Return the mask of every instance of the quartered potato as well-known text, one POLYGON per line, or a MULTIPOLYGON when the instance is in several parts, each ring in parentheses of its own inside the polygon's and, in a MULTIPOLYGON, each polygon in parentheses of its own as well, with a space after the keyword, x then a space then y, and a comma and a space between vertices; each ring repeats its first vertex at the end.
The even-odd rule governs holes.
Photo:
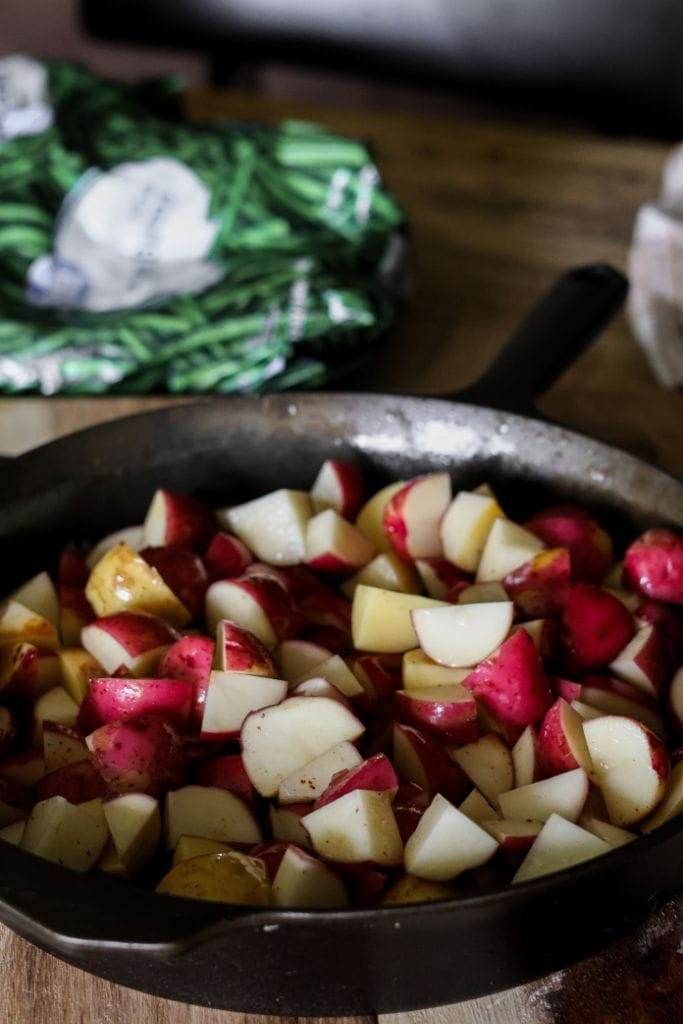
POLYGON ((176 864, 158 884, 156 892, 213 902, 245 904, 265 907, 271 903, 271 887, 266 874, 265 868, 259 859, 232 851, 201 855, 176 864))

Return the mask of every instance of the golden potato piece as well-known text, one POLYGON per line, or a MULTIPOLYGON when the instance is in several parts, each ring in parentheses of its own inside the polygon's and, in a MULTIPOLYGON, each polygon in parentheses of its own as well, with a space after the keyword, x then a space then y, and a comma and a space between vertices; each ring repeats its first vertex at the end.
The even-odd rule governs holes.
POLYGON ((80 706, 88 690, 90 678, 105 675, 104 670, 97 660, 86 651, 80 648, 71 648, 58 651, 61 674, 61 684, 67 691, 74 701, 80 706))
POLYGON ((106 848, 95 866, 95 872, 122 879, 128 878, 125 867, 118 856, 112 840, 110 839, 106 848))
POLYGON ((452 899, 455 894, 452 888, 446 885, 422 879, 406 874, 399 878, 391 888, 386 892, 381 901, 383 905, 393 905, 452 899))
POLYGON ((15 600, 10 598, 0 606, 0 645, 15 645, 19 643, 29 643, 39 647, 54 648, 59 647, 59 637, 55 626, 46 619, 15 600))
POLYGON ((99 617, 122 611, 143 612, 158 616, 176 627, 182 627, 192 619, 190 613, 166 584, 157 570, 146 562, 142 557, 123 541, 108 551, 93 568, 86 587, 86 597, 99 617))
POLYGON ((157 892, 194 899, 216 902, 265 906, 271 904, 271 887, 261 860, 232 851, 202 855, 178 863, 166 874, 157 887, 157 892))
POLYGON ((405 481, 399 481, 386 486, 372 496, 361 509, 355 521, 356 526, 370 541, 378 553, 387 553, 392 551, 392 546, 383 526, 383 518, 386 507, 395 494, 405 485, 405 481))
POLYGON ((216 840, 199 836, 186 835, 182 835, 178 842, 174 853, 173 862, 173 866, 183 861, 208 854, 231 851, 231 847, 227 844, 216 840))
POLYGON ((352 609, 352 633, 354 647, 361 651, 369 651, 375 653, 402 653, 420 646, 412 623, 411 612, 417 609, 448 606, 445 602, 414 594, 405 594, 359 584, 354 593, 352 609))

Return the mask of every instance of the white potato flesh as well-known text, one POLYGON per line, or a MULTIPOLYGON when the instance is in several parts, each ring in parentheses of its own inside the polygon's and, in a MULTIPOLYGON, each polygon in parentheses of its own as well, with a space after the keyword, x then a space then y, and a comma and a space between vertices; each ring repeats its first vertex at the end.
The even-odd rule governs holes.
POLYGON ((443 796, 437 794, 421 818, 415 830, 405 845, 405 865, 407 873, 432 881, 449 881, 465 871, 477 867, 489 860, 498 847, 498 843, 481 827, 447 801, 443 796))
POLYGON ((109 839, 109 831, 103 810, 102 801, 98 799, 75 805, 70 803, 61 796, 56 796, 35 805, 27 821, 20 844, 21 848, 46 859, 81 872, 86 872, 93 867, 103 852, 109 839))
POLYGON ((103 810, 112 838, 118 858, 124 866, 128 875, 133 876, 145 867, 156 851, 162 833, 161 816, 158 802, 154 797, 139 793, 128 793, 103 803, 103 810))
POLYGON ((494 652, 506 638, 512 623, 514 607, 512 602, 503 602, 455 605, 437 608, 418 608, 412 612, 412 621, 421 649, 433 660, 440 664, 454 668, 475 666, 494 652))
POLYGON ((499 795, 500 810, 505 818, 513 820, 533 820, 546 821, 551 815, 556 814, 572 822, 577 821, 583 809, 588 794, 589 784, 588 777, 584 769, 578 768, 499 795))
POLYGON ((668 761, 660 756, 661 744, 642 723, 620 716, 605 716, 584 723, 584 733, 593 763, 595 782, 602 792, 612 825, 625 827, 639 821, 652 812, 664 795, 668 776, 668 761))
POLYGON ((201 732, 202 738, 219 737, 229 737, 238 734, 246 717, 254 711, 280 702, 286 696, 288 688, 287 681, 245 673, 217 670, 211 670, 205 703, 201 732))
POLYGON ((609 852, 611 848, 608 843, 582 828, 554 813, 547 821, 512 880, 513 884, 531 880, 578 864, 609 852))
POLYGON ((300 768, 284 779, 279 788, 278 799, 280 804, 298 803, 316 800, 325 790, 336 773, 356 766, 362 762, 362 758, 355 746, 345 741, 327 751, 300 768))
POLYGON ((355 589, 352 611, 352 633, 354 646, 357 650, 375 653, 402 653, 419 646, 418 640, 410 614, 417 609, 444 608, 444 602, 417 595, 406 594, 360 585, 355 589))
POLYGON ((455 497, 445 514, 441 524, 441 538, 445 558, 463 570, 473 572, 477 569, 486 541, 493 524, 503 513, 495 498, 485 494, 461 491, 455 497))
POLYGON ((293 565, 304 561, 306 545, 306 526, 313 513, 311 498, 306 492, 286 489, 280 489, 249 502, 229 508, 222 518, 218 512, 219 521, 237 535, 260 560, 275 565, 293 565))
POLYGON ((514 785, 514 770, 510 752, 498 735, 487 734, 476 741, 462 746, 452 751, 451 756, 489 802, 497 808, 499 795, 512 789, 514 785))
POLYGON ((476 581, 480 583, 503 580, 509 573, 518 568, 545 548, 543 542, 533 534, 507 519, 496 519, 490 531, 476 572, 476 581))
POLYGON ((243 763, 248 776, 261 796, 274 796, 284 779, 332 747, 344 741, 354 742, 362 733, 365 727, 348 709, 338 702, 324 697, 289 697, 278 705, 251 713, 244 722, 241 735, 243 763))
POLYGON ((182 835, 190 835, 230 843, 259 843, 262 838, 260 829, 252 813, 243 800, 223 788, 189 785, 167 793, 164 814, 164 827, 166 846, 173 851, 182 835))
POLYGON ((323 858, 344 863, 370 863, 382 866, 397 866, 402 862, 403 844, 388 796, 384 793, 368 790, 355 790, 313 811, 302 819, 302 824, 309 834, 314 849, 323 858))
POLYGON ((274 879, 272 888, 275 905, 280 907, 307 908, 343 908, 349 904, 344 884, 327 865, 303 851, 290 847, 285 853, 274 879))

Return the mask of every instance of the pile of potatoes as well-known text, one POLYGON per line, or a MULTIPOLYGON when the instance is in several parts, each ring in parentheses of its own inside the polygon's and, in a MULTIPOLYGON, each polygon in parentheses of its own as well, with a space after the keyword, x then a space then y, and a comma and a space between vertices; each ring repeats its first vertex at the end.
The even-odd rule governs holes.
POLYGON ((284 489, 226 508, 211 511, 189 495, 157 490, 142 525, 127 527, 91 547, 69 546, 48 570, 31 578, 0 605, 0 839, 80 872, 91 871, 156 887, 159 893, 231 903, 330 908, 446 899, 501 884, 516 884, 597 857, 669 821, 683 810, 683 619, 683 536, 666 528, 649 530, 620 553, 591 512, 569 504, 540 510, 523 524, 510 520, 489 486, 453 492, 449 474, 435 473, 389 484, 370 497, 354 464, 325 461, 309 492, 284 489))

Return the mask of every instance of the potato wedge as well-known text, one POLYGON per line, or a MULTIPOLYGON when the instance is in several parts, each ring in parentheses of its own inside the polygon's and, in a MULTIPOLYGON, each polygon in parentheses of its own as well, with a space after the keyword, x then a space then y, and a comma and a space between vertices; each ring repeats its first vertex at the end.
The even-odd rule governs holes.
POLYGON ((262 862, 257 859, 232 851, 203 855, 179 862, 166 874, 157 887, 156 892, 205 901, 265 906, 271 904, 271 888, 262 862))

